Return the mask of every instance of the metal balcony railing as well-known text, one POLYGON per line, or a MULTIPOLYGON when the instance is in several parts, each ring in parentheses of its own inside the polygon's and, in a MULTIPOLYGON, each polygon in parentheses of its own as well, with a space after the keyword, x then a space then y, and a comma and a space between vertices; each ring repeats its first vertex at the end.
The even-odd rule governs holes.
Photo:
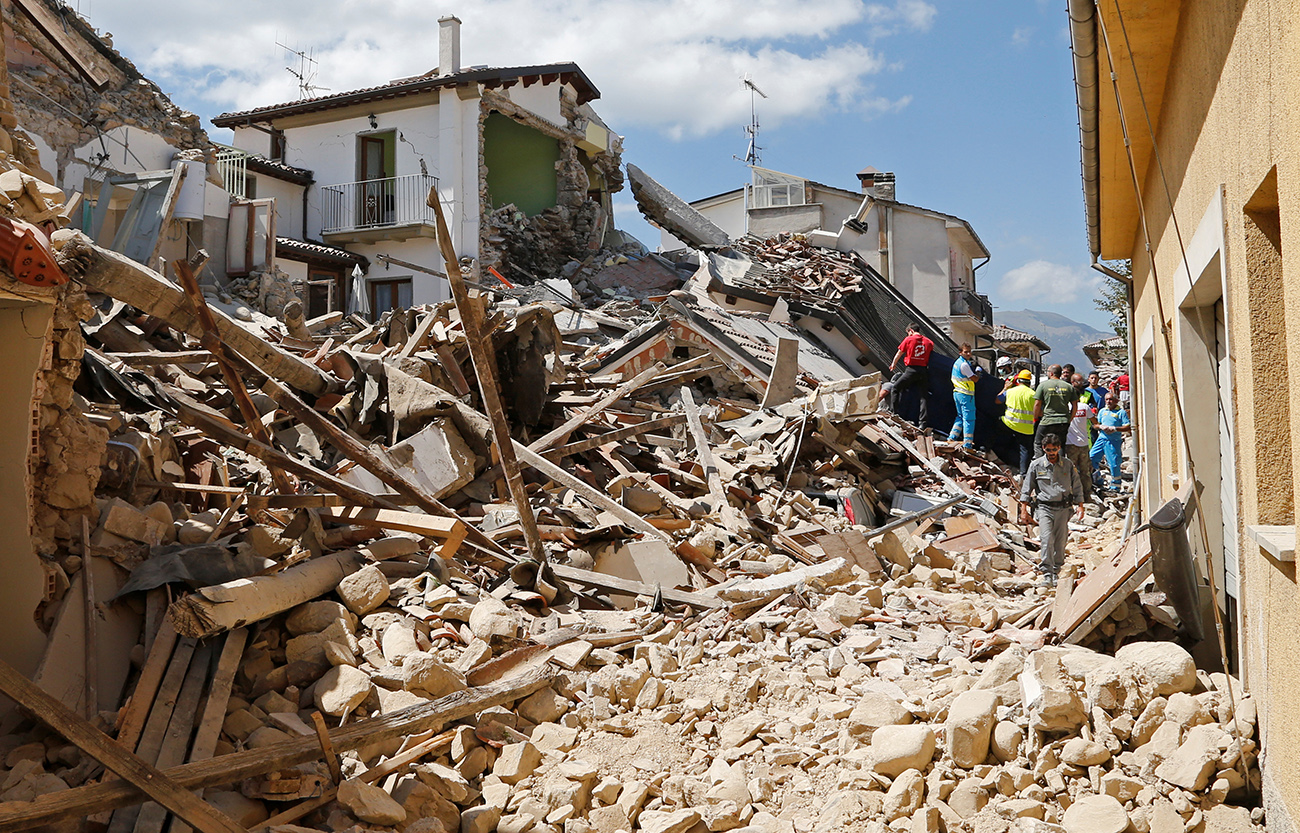
POLYGON ((423 224, 434 225, 436 221, 433 211, 426 203, 429 190, 437 184, 437 178, 416 174, 325 186, 321 188, 323 229, 324 234, 369 229, 423 224))
POLYGON ((988 297, 963 288, 950 288, 950 314, 969 316, 988 326, 993 326, 993 309, 988 297))

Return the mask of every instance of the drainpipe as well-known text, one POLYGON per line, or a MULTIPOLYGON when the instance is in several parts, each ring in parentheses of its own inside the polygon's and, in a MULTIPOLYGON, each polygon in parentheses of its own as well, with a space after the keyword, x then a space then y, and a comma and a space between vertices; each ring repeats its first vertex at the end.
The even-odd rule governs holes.
POLYGON ((1100 243, 1099 186, 1100 182, 1099 163, 1098 52, 1096 10, 1093 0, 1068 0, 1071 39, 1079 118, 1081 157, 1081 169, 1085 200, 1089 246, 1095 261, 1101 250, 1100 243))

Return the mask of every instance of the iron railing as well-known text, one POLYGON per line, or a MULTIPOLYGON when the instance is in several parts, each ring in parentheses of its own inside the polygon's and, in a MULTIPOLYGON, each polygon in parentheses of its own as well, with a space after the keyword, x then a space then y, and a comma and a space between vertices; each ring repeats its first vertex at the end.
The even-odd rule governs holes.
POLYGON ((422 224, 435 225, 434 211, 426 203, 429 190, 438 184, 435 177, 416 174, 325 186, 321 190, 323 234, 367 229, 422 224))
POLYGON ((993 326, 993 310, 992 305, 988 297, 963 288, 950 288, 950 314, 969 316, 988 326, 993 326))

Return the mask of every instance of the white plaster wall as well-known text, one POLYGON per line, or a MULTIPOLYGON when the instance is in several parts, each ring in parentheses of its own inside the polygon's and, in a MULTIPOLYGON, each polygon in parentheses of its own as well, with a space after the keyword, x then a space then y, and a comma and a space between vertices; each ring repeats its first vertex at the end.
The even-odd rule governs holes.
POLYGON ((233 135, 230 146, 258 155, 269 158, 270 152, 270 135, 263 131, 248 127, 235 127, 233 131, 233 135))
POLYGON ((26 134, 35 146, 38 152, 38 156, 41 167, 55 176, 57 181, 60 173, 56 170, 57 166, 57 154, 49 144, 39 135, 33 132, 26 134))
POLYGON ((120 126, 107 132, 103 145, 96 139, 76 149, 74 156, 77 161, 67 164, 59 186, 69 193, 85 190, 84 181, 94 168, 91 160, 105 148, 110 158, 98 168, 97 178, 103 178, 103 169, 107 168, 114 172, 130 174, 170 169, 173 156, 178 151, 159 136, 132 126, 120 126))
POLYGON ((892 211, 892 230, 891 269, 896 287, 929 318, 947 317, 950 313, 948 274, 949 244, 944 221, 895 206, 892 211))
POLYGON ((504 90, 510 100, 558 126, 563 126, 565 122, 560 106, 560 92, 562 85, 558 83, 534 84, 526 88, 518 83, 504 90))
POLYGON ((257 199, 275 199, 276 231, 277 236, 301 239, 303 235, 303 212, 302 197, 303 187, 270 176, 250 174, 250 178, 255 178, 257 199))
POLYGON ((814 202, 822 204, 823 229, 834 232, 838 231, 846 220, 856 215, 861 206, 864 196, 851 197, 840 193, 824 190, 813 186, 814 202))
MULTIPOLYGON (((697 208, 701 214, 720 227, 733 239, 741 237, 747 232, 748 221, 743 192, 731 197, 706 206, 697 208)), ((689 247, 688 245, 665 230, 661 230, 660 246, 659 251, 670 251, 689 247)))
POLYGON ((282 258, 276 258, 276 265, 279 269, 287 274, 292 281, 297 282, 305 282, 308 278, 308 265, 302 262, 289 260, 282 258))
POLYGON ((451 299, 450 289, 446 280, 437 276, 420 273, 394 265, 387 265, 377 260, 376 255, 383 253, 419 265, 440 271, 444 270, 437 241, 430 238, 414 238, 406 241, 350 245, 347 249, 370 258, 370 268, 366 276, 367 280, 390 280, 408 277, 412 278, 412 301, 414 305, 431 304, 451 299))

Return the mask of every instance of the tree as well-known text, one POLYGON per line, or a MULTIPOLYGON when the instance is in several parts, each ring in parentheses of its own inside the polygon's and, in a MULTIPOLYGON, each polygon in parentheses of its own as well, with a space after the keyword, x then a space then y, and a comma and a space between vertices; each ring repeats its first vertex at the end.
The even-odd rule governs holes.
MULTIPOLYGON (((1100 289, 1100 297, 1093 300, 1096 308, 1111 315, 1110 323, 1116 334, 1127 341, 1128 337, 1128 313, 1129 309, 1127 287, 1119 281, 1107 277, 1100 289)), ((1125 260, 1103 264, 1113 271, 1126 277, 1131 277, 1131 261, 1125 260)))

